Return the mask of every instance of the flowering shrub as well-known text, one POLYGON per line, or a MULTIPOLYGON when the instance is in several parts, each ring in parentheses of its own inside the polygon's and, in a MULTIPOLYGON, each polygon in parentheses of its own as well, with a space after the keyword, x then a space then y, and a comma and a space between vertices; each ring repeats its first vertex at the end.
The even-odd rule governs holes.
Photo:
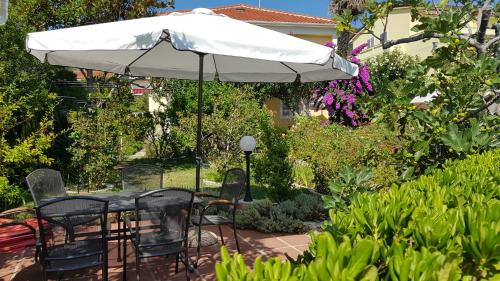
MULTIPOLYGON (((357 104, 356 101, 364 95, 374 92, 370 80, 370 75, 368 67, 360 61, 357 57, 360 53, 368 45, 362 44, 354 49, 353 49, 348 59, 353 63, 359 65, 359 75, 349 80, 334 80, 329 82, 325 85, 320 86, 313 91, 313 99, 318 109, 321 105, 328 111, 330 122, 336 122, 351 126, 356 127, 361 123, 368 121, 367 116, 357 104)), ((331 42, 324 45, 334 48, 335 44, 331 42)))

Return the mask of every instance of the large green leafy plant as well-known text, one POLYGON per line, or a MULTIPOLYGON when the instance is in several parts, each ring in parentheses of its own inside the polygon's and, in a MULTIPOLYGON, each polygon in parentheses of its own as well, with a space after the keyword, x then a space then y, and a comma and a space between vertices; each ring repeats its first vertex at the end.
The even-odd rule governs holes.
POLYGON ((480 155, 470 156, 465 160, 449 161, 444 165, 444 169, 398 186, 393 186, 389 191, 369 194, 359 193, 345 210, 330 209, 330 221, 325 222, 324 232, 312 235, 312 242, 309 250, 297 261, 288 261, 282 262, 277 259, 270 259, 266 263, 256 260, 252 272, 237 253, 231 260, 223 248, 222 261, 215 266, 218 280, 303 280, 477 280, 484 279, 496 280, 499 273, 498 265, 500 261, 500 212, 500 171, 497 166, 500 159, 500 150, 494 150, 480 155))
MULTIPOLYGON (((386 66, 387 71, 374 75, 375 91, 379 82, 387 83, 387 87, 377 89, 383 93, 375 95, 374 104, 380 104, 379 98, 385 99, 386 105, 380 109, 377 120, 383 121, 398 130, 404 148, 398 152, 399 161, 403 164, 402 175, 404 179, 429 172, 435 167, 441 166, 446 159, 463 158, 467 155, 481 152, 498 146, 498 115, 488 116, 487 107, 498 101, 500 97, 498 86, 500 82, 498 53, 499 33, 489 39, 486 34, 500 28, 492 1, 480 1, 460 0, 451 8, 446 0, 439 3, 423 1, 393 1, 371 2, 365 6, 366 12, 361 20, 365 31, 379 40, 384 50, 400 44, 416 42, 430 39, 439 40, 439 47, 428 57, 419 63, 406 57, 408 68, 392 81, 385 81, 385 75, 390 76, 397 72, 386 66), (413 24, 412 35, 407 38, 397 38, 390 40, 378 36, 374 31, 375 23, 380 24, 385 32, 389 24, 396 24, 390 21, 389 16, 397 6, 406 5, 410 11, 413 24), (409 104, 410 99, 416 96, 426 96, 431 94, 436 94, 433 100, 418 108, 409 104)), ((393 54, 383 54, 380 58, 369 61, 376 73, 378 67, 384 65, 383 60, 391 58, 395 59, 393 64, 398 65, 401 60, 393 54)))

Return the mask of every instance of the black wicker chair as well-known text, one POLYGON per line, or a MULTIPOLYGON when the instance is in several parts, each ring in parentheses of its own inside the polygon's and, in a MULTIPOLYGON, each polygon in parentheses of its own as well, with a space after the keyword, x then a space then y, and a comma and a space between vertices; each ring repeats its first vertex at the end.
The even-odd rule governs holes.
POLYGON ((108 277, 107 221, 108 207, 108 202, 101 199, 83 196, 73 196, 75 197, 58 198, 42 204, 38 206, 36 210, 40 233, 41 249, 40 262, 43 268, 43 280, 47 280, 47 273, 54 272, 58 274, 60 280, 65 272, 84 269, 94 267, 102 267, 102 279, 107 281, 108 277), (62 237, 64 231, 60 231, 61 221, 66 221, 64 228, 69 225, 74 221, 82 221, 81 217, 87 222, 84 224, 72 225, 75 239, 68 241, 62 237), (48 222, 50 227, 46 227, 42 222, 48 222), (49 236, 52 243, 48 244, 49 236))
POLYGON ((138 192, 155 190, 163 188, 163 169, 159 166, 147 164, 138 164, 123 168, 121 175, 123 192, 124 191, 138 192))
MULTIPOLYGON (((194 196, 194 192, 184 189, 162 189, 143 194, 135 199, 136 210, 132 216, 125 215, 125 220, 130 235, 130 239, 135 250, 136 264, 136 278, 140 281, 140 259, 150 257, 176 255, 176 274, 179 270, 179 259, 183 262, 185 266, 186 279, 189 280, 188 270, 190 269, 189 265, 188 250, 188 233, 190 217, 194 196)), ((123 249, 124 254, 123 265, 123 271, 126 272, 126 240, 123 249)))
POLYGON ((198 226, 198 233, 197 254, 195 268, 198 264, 201 247, 201 229, 203 225, 217 225, 219 229, 222 244, 225 245, 221 225, 232 225, 234 235, 238 252, 240 252, 240 250, 237 233, 235 222, 236 211, 240 195, 245 185, 246 174, 241 168, 234 168, 226 171, 223 183, 218 196, 206 193, 196 193, 196 196, 201 197, 211 197, 215 200, 210 200, 203 208, 199 216, 193 216, 192 223, 196 226, 198 226), (232 214, 231 218, 221 215, 205 215, 206 210, 212 207, 216 207, 220 211, 225 211, 232 214))

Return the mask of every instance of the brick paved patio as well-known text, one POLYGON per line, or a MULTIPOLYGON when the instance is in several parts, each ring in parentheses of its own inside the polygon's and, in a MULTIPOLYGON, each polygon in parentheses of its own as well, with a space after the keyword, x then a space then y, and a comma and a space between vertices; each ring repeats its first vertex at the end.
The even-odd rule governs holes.
MULTIPOLYGON (((285 253, 294 258, 308 248, 309 238, 308 234, 293 235, 265 234, 253 231, 242 230, 238 231, 242 252, 249 266, 257 256, 270 257, 279 256, 285 259, 285 253)), ((34 250, 28 249, 23 252, 14 254, 0 254, 0 281, 7 281, 13 280, 20 281, 33 281, 42 279, 41 266, 35 263, 33 258, 34 250)), ((155 258, 143 259, 141 266, 141 280, 147 281, 174 280, 184 280, 184 268, 180 264, 180 273, 175 274, 175 258, 155 258)), ((197 270, 190 274, 191 280, 215 280, 214 263, 220 259, 219 251, 220 240, 219 244, 203 248, 199 266, 197 270)), ((109 242, 109 280, 115 281, 122 280, 122 263, 117 261, 117 242, 109 242)), ((63 280, 79 281, 88 280, 101 280, 100 270, 96 269, 65 274, 63 280)), ((130 245, 127 251, 127 280, 132 281, 136 280, 135 275, 135 259, 133 250, 130 245)), ((224 239, 230 252, 234 253, 236 249, 231 228, 223 227, 224 239)), ((196 252, 194 248, 189 252, 193 261, 196 252)), ((57 276, 51 276, 50 280, 57 280, 57 276)), ((217 233, 216 229, 205 228, 217 233)))

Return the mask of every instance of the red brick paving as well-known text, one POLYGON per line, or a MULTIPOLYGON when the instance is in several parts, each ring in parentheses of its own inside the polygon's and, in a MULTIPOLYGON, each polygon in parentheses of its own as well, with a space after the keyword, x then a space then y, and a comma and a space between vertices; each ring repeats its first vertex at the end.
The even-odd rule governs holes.
MULTIPOLYGON (((294 258, 308 247, 309 235, 266 234, 247 230, 238 231, 241 250, 248 265, 251 265, 254 259, 259 256, 266 258, 278 256, 285 260, 285 253, 294 258)), ((0 254, 0 281, 33 281, 42 280, 42 270, 39 264, 34 263, 34 249, 28 249, 22 252, 13 254, 0 254)), ((179 267, 180 272, 175 275, 175 260, 171 258, 155 257, 157 258, 141 259, 141 280, 146 281, 177 280, 184 280, 184 268, 181 263, 179 267)), ((216 261, 220 260, 219 249, 221 245, 219 239, 219 244, 202 248, 198 269, 190 274, 191 280, 215 280, 214 268, 216 261)), ((117 261, 117 242, 109 242, 109 280, 115 281, 122 280, 122 263, 117 261)), ((79 281, 96 280, 101 280, 101 272, 98 268, 65 274, 63 280, 79 281)), ((127 281, 136 281, 134 252, 129 244, 127 251, 127 281)), ((234 241, 232 229, 223 226, 223 236, 230 253, 236 252, 236 246, 234 241)), ((194 261, 196 254, 195 249, 190 249, 191 260, 194 261)), ((219 235, 217 228, 206 227, 210 230, 219 235)), ((49 276, 50 280, 57 280, 56 276, 49 276)))

